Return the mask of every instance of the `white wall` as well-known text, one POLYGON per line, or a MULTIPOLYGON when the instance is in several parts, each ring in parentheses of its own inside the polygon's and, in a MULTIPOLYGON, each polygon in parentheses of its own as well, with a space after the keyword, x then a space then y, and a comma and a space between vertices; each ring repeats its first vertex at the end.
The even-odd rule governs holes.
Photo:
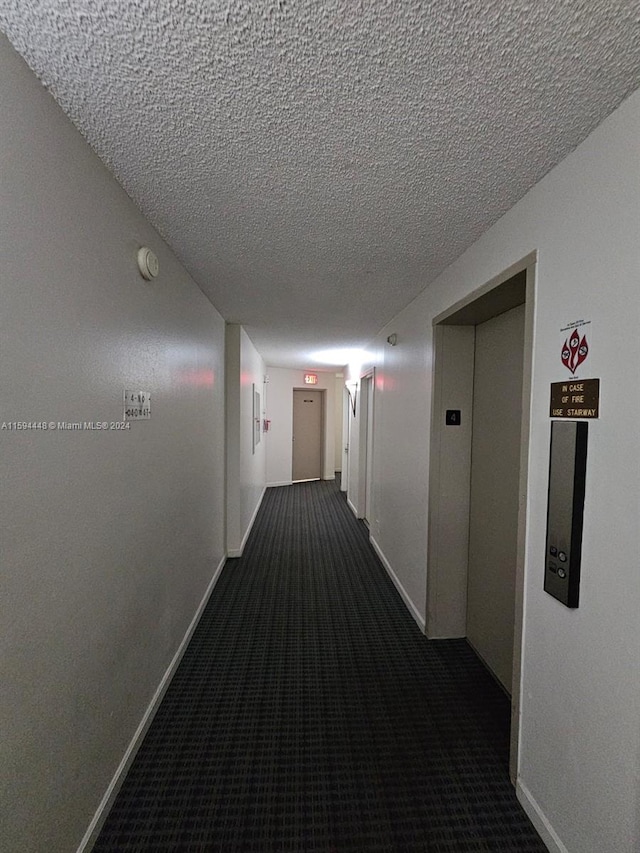
POLYGON ((260 442, 254 445, 253 396, 254 388, 261 395, 261 411, 265 411, 267 386, 264 380, 266 369, 263 361, 244 329, 240 325, 229 324, 226 328, 227 444, 227 552, 230 557, 240 556, 264 494, 266 473, 266 440, 260 423, 260 442))
MULTIPOLYGON (((427 544, 426 515, 429 470, 428 466, 431 360, 428 311, 424 304, 415 301, 389 323, 367 349, 367 360, 358 373, 363 376, 375 365, 374 459, 373 511, 369 520, 372 541, 417 622, 424 628, 425 620, 427 544), (397 333, 397 345, 392 347, 386 341, 387 336, 397 333)), ((349 481, 348 498, 357 515, 362 515, 359 492, 360 389, 358 388, 356 417, 352 419, 351 440, 349 451, 349 481)), ((348 381, 354 381, 355 375, 348 371, 348 381)))
POLYGON ((267 442, 267 486, 292 484, 292 443, 293 389, 304 389, 304 372, 315 372, 318 376, 318 384, 312 387, 319 390, 324 390, 324 437, 323 460, 323 479, 333 479, 335 475, 335 401, 336 376, 335 372, 321 371, 311 368, 307 371, 267 367, 269 382, 267 386, 267 405, 266 416, 271 422, 270 431, 266 434, 267 442))
POLYGON ((0 431, 1 502, 0 684, 0 783, 3 817, 2 848, 14 851, 75 851, 113 776, 224 555, 224 322, 17 55, 0 35, 0 348, 1 422, 117 422, 123 420, 123 389, 150 390, 152 418, 122 431, 0 431), (144 282, 136 269, 136 250, 146 243, 160 256, 160 276, 152 283, 144 282))
POLYGON ((427 516, 428 435, 431 387, 432 318, 533 251, 538 250, 530 442, 519 793, 553 849, 578 853, 637 852, 639 838, 640 686, 638 614, 640 575, 638 570, 639 468, 637 376, 640 362, 640 239, 640 171, 638 164, 640 129, 640 96, 637 92, 378 335, 372 347, 380 378, 376 399, 376 471, 380 479, 374 538, 417 610, 424 614, 426 553, 423 533, 427 516), (601 417, 590 424, 580 608, 572 612, 543 592, 549 430, 549 385, 569 376, 560 361, 561 327, 580 318, 592 322, 586 328, 592 350, 579 375, 601 379, 601 417), (392 331, 398 334, 398 346, 390 349, 383 341, 392 331))

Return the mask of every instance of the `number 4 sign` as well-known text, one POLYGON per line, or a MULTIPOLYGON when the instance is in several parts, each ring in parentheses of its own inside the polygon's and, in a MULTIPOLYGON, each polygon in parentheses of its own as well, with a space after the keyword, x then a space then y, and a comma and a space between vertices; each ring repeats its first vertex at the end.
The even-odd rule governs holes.
POLYGON ((125 420, 135 420, 150 419, 150 393, 146 391, 140 391, 124 390, 124 416, 125 420))

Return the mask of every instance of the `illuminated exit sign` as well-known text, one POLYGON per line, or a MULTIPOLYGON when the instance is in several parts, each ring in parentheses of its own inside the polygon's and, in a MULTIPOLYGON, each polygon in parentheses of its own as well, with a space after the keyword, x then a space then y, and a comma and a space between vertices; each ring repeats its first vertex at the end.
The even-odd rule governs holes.
POLYGON ((304 383, 308 385, 316 385, 318 382, 318 378, 317 374, 311 373, 306 373, 304 376, 304 383))

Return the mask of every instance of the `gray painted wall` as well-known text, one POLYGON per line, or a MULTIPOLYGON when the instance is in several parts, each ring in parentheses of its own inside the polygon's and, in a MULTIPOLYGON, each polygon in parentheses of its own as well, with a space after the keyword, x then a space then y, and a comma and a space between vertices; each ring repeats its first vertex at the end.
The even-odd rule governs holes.
POLYGON ((71 851, 77 847, 193 617, 224 552, 224 322, 4 38, 0 36, 0 356, 1 422, 119 422, 123 416, 122 394, 125 387, 151 391, 152 419, 122 431, 0 430, 1 589, 0 594, 0 797, 4 851, 71 851), (135 265, 138 246, 149 245, 160 258, 160 275, 154 283, 144 282, 135 265))
POLYGON ((439 325, 434 328, 434 353, 435 363, 432 419, 430 488, 433 498, 429 507, 427 614, 426 633, 431 638, 466 637, 467 623, 467 593, 469 542, 469 513, 475 336, 475 326, 439 325), (459 409, 461 413, 460 425, 453 427, 444 425, 446 409, 459 409))

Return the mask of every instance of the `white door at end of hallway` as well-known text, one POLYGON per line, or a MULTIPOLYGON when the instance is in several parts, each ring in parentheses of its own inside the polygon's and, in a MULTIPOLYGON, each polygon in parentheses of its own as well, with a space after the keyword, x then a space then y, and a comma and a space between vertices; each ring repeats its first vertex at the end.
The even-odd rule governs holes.
POLYGON ((292 474, 293 481, 321 479, 322 471, 322 438, 323 416, 323 392, 318 390, 293 390, 293 397, 292 474))

